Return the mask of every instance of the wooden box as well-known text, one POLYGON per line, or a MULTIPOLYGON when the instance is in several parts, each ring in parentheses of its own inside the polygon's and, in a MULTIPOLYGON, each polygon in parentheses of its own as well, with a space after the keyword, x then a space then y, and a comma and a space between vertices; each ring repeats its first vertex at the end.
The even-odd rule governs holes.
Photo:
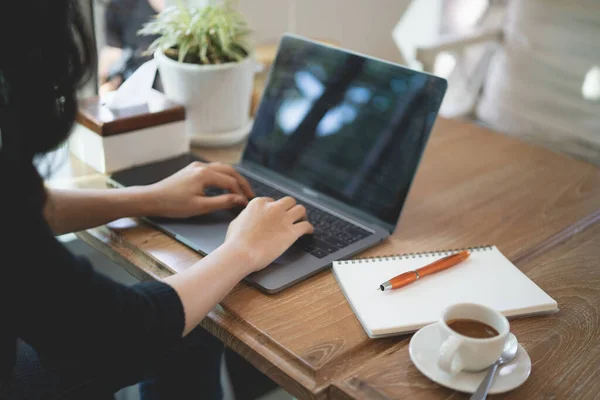
POLYGON ((185 108, 169 100, 160 92, 153 90, 145 104, 114 111, 102 104, 98 97, 84 99, 80 101, 76 122, 69 140, 70 151, 84 162, 102 173, 108 173, 138 165, 176 156, 189 151, 189 140, 185 131, 185 108))

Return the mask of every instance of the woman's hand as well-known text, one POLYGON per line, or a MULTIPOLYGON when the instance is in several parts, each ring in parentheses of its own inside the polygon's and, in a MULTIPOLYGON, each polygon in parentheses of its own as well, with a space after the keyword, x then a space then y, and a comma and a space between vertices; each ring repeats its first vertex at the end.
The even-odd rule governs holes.
POLYGON ((313 232, 313 226, 306 219, 306 209, 301 205, 297 205, 295 200, 289 196, 276 201, 265 197, 252 199, 246 208, 229 226, 224 246, 234 248, 248 256, 250 272, 256 271, 265 267, 282 254, 300 237, 313 232))
POLYGON ((156 216, 176 218, 184 218, 208 213, 222 209, 227 209, 248 204, 248 199, 255 196, 247 180, 243 177, 230 165, 218 163, 207 164, 199 162, 194 162, 171 176, 157 183, 147 187, 148 199, 151 205, 151 216, 156 216), (207 187, 217 187, 225 190, 230 193, 209 197, 204 195, 207 187))
POLYGON ((251 272, 257 271, 268 265, 294 243, 300 236, 313 232, 313 226, 305 220, 306 212, 303 206, 297 205, 294 199, 287 197, 276 201, 266 198, 258 198, 251 200, 245 210, 230 224, 224 244, 184 271, 166 278, 165 282, 173 287, 178 294, 184 309, 185 321, 184 335, 193 330, 218 302, 242 279, 251 272))

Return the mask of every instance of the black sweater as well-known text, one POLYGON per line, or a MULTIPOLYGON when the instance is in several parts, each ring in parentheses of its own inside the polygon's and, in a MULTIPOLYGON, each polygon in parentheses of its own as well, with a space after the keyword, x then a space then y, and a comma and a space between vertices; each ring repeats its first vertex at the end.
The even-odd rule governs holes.
POLYGON ((17 337, 28 343, 41 355, 57 362, 76 363, 97 368, 130 355, 141 354, 149 349, 158 350, 172 346, 181 338, 184 326, 184 311, 179 297, 171 287, 161 282, 143 283, 128 287, 115 282, 94 271, 86 260, 76 258, 55 239, 42 214, 43 196, 40 179, 30 163, 7 167, 7 163, 0 163, 0 245, 0 381, 10 376, 14 363, 17 337))

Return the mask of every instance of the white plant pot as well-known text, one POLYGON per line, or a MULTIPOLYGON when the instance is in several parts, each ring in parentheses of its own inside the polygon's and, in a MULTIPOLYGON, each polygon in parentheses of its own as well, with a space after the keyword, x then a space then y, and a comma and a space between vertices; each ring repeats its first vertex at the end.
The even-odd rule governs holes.
POLYGON ((186 110, 186 130, 193 144, 205 146, 219 146, 230 145, 240 141, 248 135, 252 125, 250 114, 251 98, 254 74, 258 69, 258 64, 250 57, 236 63, 230 63, 215 65, 202 65, 178 62, 166 56, 161 52, 156 52, 154 56, 157 62, 165 93, 168 98, 185 106, 186 110))

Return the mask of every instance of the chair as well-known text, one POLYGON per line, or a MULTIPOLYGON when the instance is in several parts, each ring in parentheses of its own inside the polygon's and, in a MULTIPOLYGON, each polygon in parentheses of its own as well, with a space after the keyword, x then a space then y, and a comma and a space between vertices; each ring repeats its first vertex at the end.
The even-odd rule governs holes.
MULTIPOLYGON (((448 117, 473 119, 495 130, 522 138, 600 165, 600 101, 586 93, 598 93, 600 88, 582 88, 586 79, 600 64, 600 2, 594 0, 511 0, 507 3, 502 25, 496 27, 481 29, 459 37, 443 37, 436 43, 418 48, 416 56, 426 71, 433 72, 438 55, 446 51, 458 58, 455 69, 449 78, 449 90, 443 114, 448 117), (466 59, 472 57, 474 46, 478 46, 479 63, 471 70, 467 79, 459 79, 466 59)), ((600 85, 596 79, 588 79, 587 85, 600 85)))

